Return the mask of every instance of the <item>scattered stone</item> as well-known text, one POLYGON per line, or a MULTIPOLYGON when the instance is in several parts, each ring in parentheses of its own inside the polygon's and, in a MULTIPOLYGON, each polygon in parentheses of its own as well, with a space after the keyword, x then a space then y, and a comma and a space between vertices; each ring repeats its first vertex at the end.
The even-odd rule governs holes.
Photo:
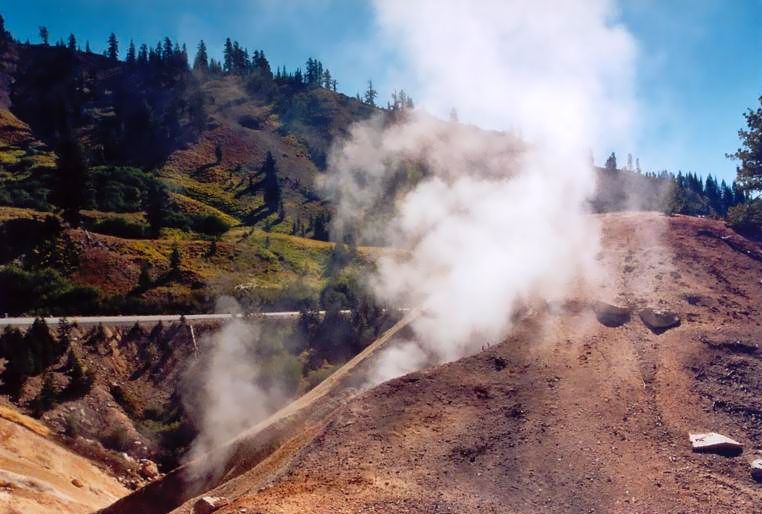
POLYGON ((751 474, 753 479, 758 482, 762 483, 762 459, 755 459, 751 464, 751 474))
POLYGON ((158 467, 156 463, 148 459, 141 459, 139 466, 139 472, 141 476, 147 480, 151 481, 156 479, 160 477, 160 473, 158 467))
POLYGON ((639 315, 642 322, 653 332, 657 334, 660 334, 670 329, 680 325, 680 317, 674 312, 666 310, 658 310, 647 308, 640 311, 639 315))
POLYGON ((71 480, 72 485, 73 485, 78 488, 82 488, 83 486, 82 482, 76 478, 75 478, 71 480))
POLYGON ((741 443, 723 435, 712 432, 707 433, 689 433, 689 437, 694 452, 709 453, 715 453, 727 456, 735 456, 741 454, 743 450, 741 443))
POLYGON ((226 498, 211 496, 205 496, 194 502, 192 513, 195 514, 209 514, 229 504, 229 502, 226 498))
POLYGON ((630 321, 631 315, 630 309, 620 307, 603 302, 596 301, 592 307, 598 321, 605 326, 613 328, 620 326, 630 321))

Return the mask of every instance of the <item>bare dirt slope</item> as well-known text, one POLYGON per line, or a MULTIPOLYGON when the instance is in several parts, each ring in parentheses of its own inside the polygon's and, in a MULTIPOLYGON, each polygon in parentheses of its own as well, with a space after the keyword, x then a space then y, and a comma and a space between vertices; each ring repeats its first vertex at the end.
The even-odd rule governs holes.
MULTIPOLYGON (((232 500, 220 513, 304 513, 486 512, 513 513, 750 513, 762 510, 762 487, 750 479, 748 462, 762 450, 762 360, 760 320, 762 316, 762 262, 759 247, 732 234, 719 222, 685 217, 669 218, 654 214, 613 214, 601 216, 605 246, 600 261, 611 272, 603 291, 579 294, 578 302, 539 311, 520 324, 509 339, 472 357, 396 379, 355 397, 287 441, 261 463, 207 493, 232 500), (691 453, 687 431, 715 430, 744 443, 744 454, 734 458, 691 453), (634 308, 631 321, 614 329, 601 325, 589 308, 574 308, 599 299, 634 308), (682 324, 657 336, 638 319, 637 310, 646 306, 669 308, 681 314, 682 324)), ((189 512, 192 499, 173 512, 189 512)))
POLYGON ((65 449, 46 437, 47 429, 39 423, 8 408, 0 407, 0 514, 75 514, 91 512, 114 501, 128 492, 116 479, 108 475, 85 459, 65 449))

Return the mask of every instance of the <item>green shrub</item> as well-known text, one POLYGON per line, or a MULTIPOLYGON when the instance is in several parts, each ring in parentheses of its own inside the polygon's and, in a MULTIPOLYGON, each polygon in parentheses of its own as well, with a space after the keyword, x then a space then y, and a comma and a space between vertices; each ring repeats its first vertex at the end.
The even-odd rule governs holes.
POLYGON ((192 215, 192 227, 194 231, 214 237, 218 237, 222 235, 230 229, 230 227, 226 221, 212 214, 198 214, 196 215, 192 215))
POLYGON ((75 285, 51 268, 29 271, 24 270, 14 265, 0 269, 0 289, 4 294, 0 296, 0 313, 8 313, 12 315, 19 315, 27 313, 35 313, 43 311, 47 314, 80 314, 93 312, 97 306, 99 296, 96 290, 91 287, 75 285))
POLYGON ((300 382, 302 377, 302 363, 297 357, 285 351, 282 351, 263 361, 261 369, 261 374, 258 381, 259 385, 266 389, 276 388, 288 396, 292 396, 298 391, 300 382))
POLYGON ((211 214, 185 214, 177 211, 173 211, 168 213, 164 222, 164 226, 172 228, 176 228, 187 232, 192 231, 214 237, 218 237, 228 231, 230 227, 227 222, 216 216, 211 214))
POLYGON ((108 448, 118 451, 124 451, 128 450, 131 442, 130 435, 125 427, 119 426, 121 427, 116 427, 101 440, 102 444, 108 448))
POLYGON ((762 237, 762 199, 755 199, 753 201, 731 207, 728 213, 728 224, 735 230, 745 235, 753 237, 762 237))
POLYGON ((340 366, 336 365, 326 364, 319 368, 309 371, 306 376, 305 376, 301 385, 301 391, 306 392, 314 388, 334 373, 340 366))
POLYGON ((145 206, 142 192, 148 190, 149 186, 158 181, 154 176, 135 168, 123 167, 98 167, 91 170, 91 180, 94 194, 92 200, 93 207, 99 210, 109 212, 135 212, 143 210, 145 206))
POLYGON ((139 239, 146 238, 149 232, 148 224, 131 222, 122 218, 108 218, 94 223, 91 227, 91 231, 123 238, 134 239, 139 239))

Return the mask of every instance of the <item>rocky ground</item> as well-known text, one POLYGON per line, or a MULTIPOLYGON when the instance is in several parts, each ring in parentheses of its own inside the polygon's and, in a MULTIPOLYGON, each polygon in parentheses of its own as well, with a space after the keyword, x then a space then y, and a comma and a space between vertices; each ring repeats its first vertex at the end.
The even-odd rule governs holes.
MULTIPOLYGON (((592 298, 583 290, 575 302, 529 316, 509 339, 474 356, 397 379, 359 395, 294 438, 254 468, 206 493, 229 501, 217 513, 414 513, 486 512, 513 513, 754 513, 762 504, 762 486, 751 479, 749 462, 760 455, 762 353, 760 346, 762 275, 759 247, 728 232, 721 223, 703 219, 645 214, 613 214, 602 216, 604 249, 600 260, 610 276, 592 298), (744 444, 739 457, 692 453, 687 433, 698 431, 716 431, 744 444), (586 304, 599 299, 631 309, 633 315, 621 326, 604 326, 586 304), (680 325, 657 334, 648 328, 637 314, 645 307, 670 310, 680 315, 680 325)), ((195 498, 172 512, 190 512, 195 498)))

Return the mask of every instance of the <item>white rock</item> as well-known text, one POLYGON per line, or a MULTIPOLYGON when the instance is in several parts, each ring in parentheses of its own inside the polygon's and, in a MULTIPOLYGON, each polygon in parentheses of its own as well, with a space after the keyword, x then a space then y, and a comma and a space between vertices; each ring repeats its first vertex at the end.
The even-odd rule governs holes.
POLYGON ((693 450, 697 452, 702 452, 725 453, 736 454, 741 452, 743 448, 740 443, 730 438, 720 434, 712 432, 706 433, 689 433, 689 438, 691 442, 693 450))
POLYGON ((762 459, 755 459, 751 464, 751 474, 754 480, 759 481, 757 482, 762 482, 762 459))
POLYGON ((224 498, 211 496, 204 496, 195 502, 193 506, 193 514, 209 514, 229 504, 228 500, 224 498))

